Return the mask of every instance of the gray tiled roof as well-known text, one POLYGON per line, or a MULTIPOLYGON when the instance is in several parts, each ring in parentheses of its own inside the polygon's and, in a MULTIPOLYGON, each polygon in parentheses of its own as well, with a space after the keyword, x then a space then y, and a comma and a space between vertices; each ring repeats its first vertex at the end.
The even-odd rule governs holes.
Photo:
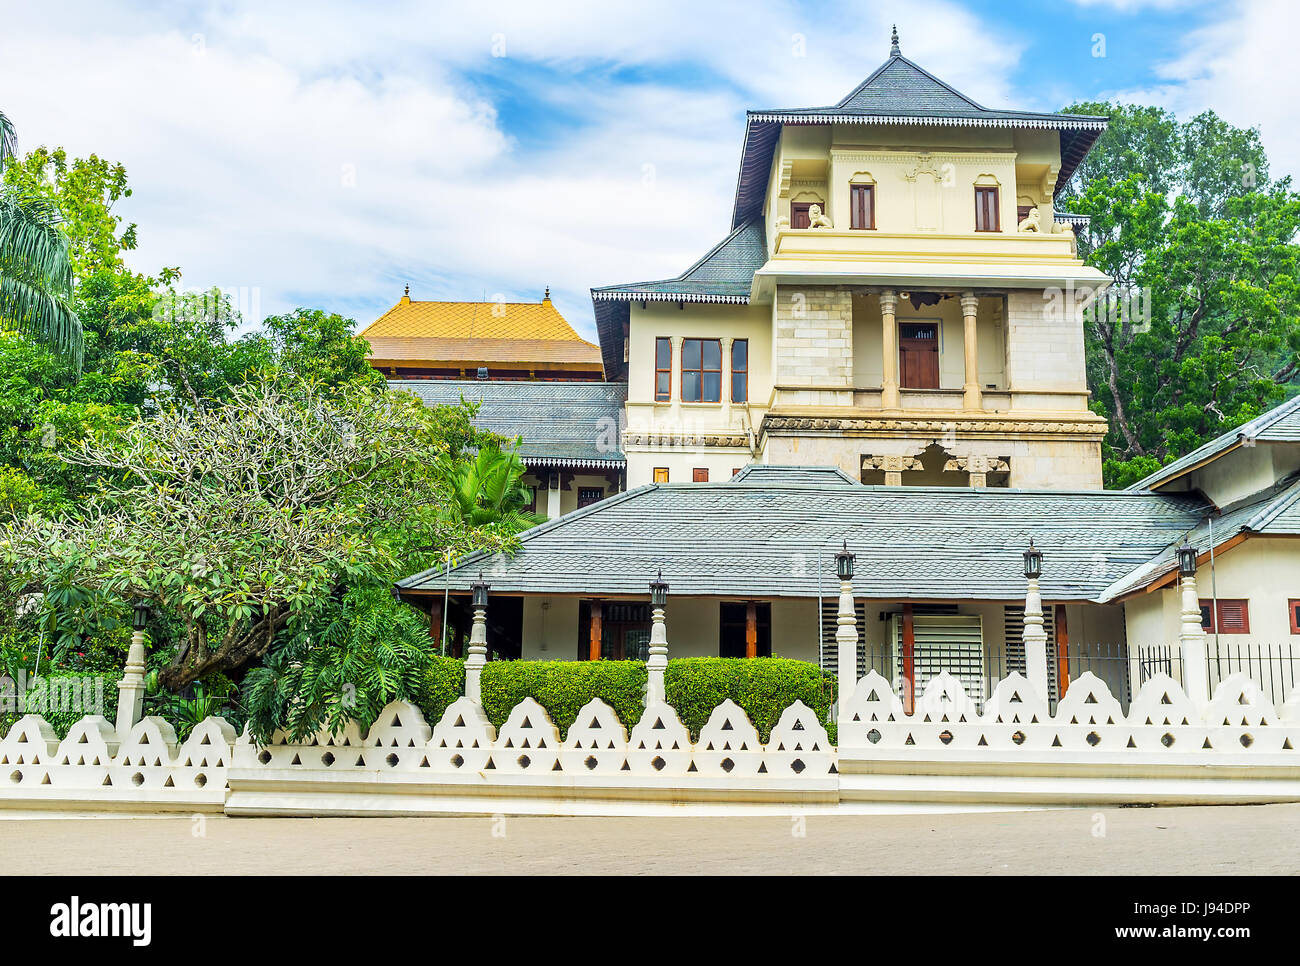
POLYGON ((721 296, 748 301, 754 273, 765 263, 767 256, 763 219, 757 217, 734 229, 710 251, 679 276, 673 279, 621 284, 592 289, 593 299, 633 301, 648 297, 662 299, 690 298, 721 296))
POLYGON ((1227 432, 1166 465, 1159 470, 1129 487, 1134 490, 1155 488, 1199 464, 1210 461, 1244 440, 1255 440, 1267 442, 1300 442, 1300 395, 1234 429, 1227 432))
POLYGON ((1185 541, 1204 554, 1243 533, 1282 535, 1300 535, 1300 473, 1279 481, 1265 491, 1251 495, 1223 509, 1221 513, 1203 516, 1185 536, 1173 541, 1152 559, 1117 581, 1102 594, 1103 599, 1112 600, 1144 587, 1174 570, 1177 565, 1177 549, 1185 541))
POLYGON ((617 445, 620 414, 626 399, 626 384, 595 382, 542 382, 475 380, 404 380, 388 382, 390 389, 410 391, 420 396, 426 405, 457 404, 461 398, 481 405, 474 424, 510 438, 522 437, 519 453, 527 462, 536 463, 547 460, 567 460, 591 463, 623 463, 624 454, 601 443, 611 438, 617 445))
POLYGON ((733 214, 733 226, 743 223, 760 210, 769 177, 772 154, 782 124, 860 123, 935 124, 950 126, 979 126, 1059 130, 1061 142, 1061 163, 1056 190, 1063 187, 1106 126, 1107 118, 1063 113, 1044 113, 984 108, 900 54, 895 47, 888 60, 835 106, 749 111, 733 214))
POLYGON ((731 483, 759 483, 768 482, 792 484, 803 484, 827 486, 856 486, 860 483, 837 467, 825 466, 798 466, 752 463, 745 466, 731 478, 731 483))
POLYGON ((622 345, 623 324, 628 318, 628 302, 643 300, 727 302, 739 304, 748 303, 754 273, 766 262, 767 252, 763 219, 758 216, 738 226, 678 278, 592 288, 593 309, 607 378, 623 373, 622 345))
MULTIPOLYGON (((754 474, 752 481, 648 485, 576 511, 524 533, 516 556, 473 554, 450 571, 449 586, 464 593, 482 571, 495 592, 643 596, 652 575, 661 568, 675 595, 816 597, 834 592, 833 553, 844 539, 857 555, 856 594, 883 599, 1022 599, 1025 590, 1021 554, 1032 538, 1045 554, 1043 596, 1050 600, 1088 600, 1159 552, 1200 519, 1205 508, 1195 497, 1121 491, 1028 491, 1001 489, 894 487, 783 482, 771 471, 754 474)), ((438 591, 445 585, 441 570, 435 569, 400 582, 400 589, 438 591)))

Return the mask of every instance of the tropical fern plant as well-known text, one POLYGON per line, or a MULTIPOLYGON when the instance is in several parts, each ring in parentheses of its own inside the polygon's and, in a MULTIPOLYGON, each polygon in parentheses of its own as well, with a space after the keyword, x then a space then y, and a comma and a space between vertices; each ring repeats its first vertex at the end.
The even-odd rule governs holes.
MULTIPOLYGON (((73 277, 68 238, 62 227, 62 216, 52 201, 9 187, 0 186, 0 330, 17 331, 47 344, 72 360, 79 369, 82 360, 83 334, 79 319, 71 304, 73 277)), ((0 112, 0 168, 13 156, 16 148, 14 129, 9 119, 0 112)))
POLYGON ((428 633, 413 609, 395 603, 387 587, 354 587, 330 602, 245 676, 241 701, 253 736, 264 743, 279 729, 294 739, 305 738, 323 729, 337 733, 352 719, 365 730, 388 702, 399 699, 414 700, 420 695, 431 659, 428 633))
POLYGON ((514 451, 504 451, 494 445, 484 444, 473 455, 457 457, 444 456, 440 461, 440 470, 449 487, 452 498, 445 511, 457 515, 463 523, 475 528, 495 525, 514 534, 543 522, 548 518, 527 509, 532 501, 528 489, 521 481, 527 470, 522 459, 514 451))

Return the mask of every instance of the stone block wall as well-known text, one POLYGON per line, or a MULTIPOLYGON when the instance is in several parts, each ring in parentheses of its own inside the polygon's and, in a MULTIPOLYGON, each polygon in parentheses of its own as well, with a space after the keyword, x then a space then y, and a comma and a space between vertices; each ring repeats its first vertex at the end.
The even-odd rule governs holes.
POLYGON ((775 301, 773 353, 775 384, 780 386, 851 388, 853 380, 853 312, 851 290, 843 286, 778 286, 775 301))
POLYGON ((1011 390, 1041 390, 1054 392, 1087 391, 1081 305, 1075 302, 1073 292, 1057 293, 1052 290, 1011 291, 1007 297, 1007 376, 1011 390))

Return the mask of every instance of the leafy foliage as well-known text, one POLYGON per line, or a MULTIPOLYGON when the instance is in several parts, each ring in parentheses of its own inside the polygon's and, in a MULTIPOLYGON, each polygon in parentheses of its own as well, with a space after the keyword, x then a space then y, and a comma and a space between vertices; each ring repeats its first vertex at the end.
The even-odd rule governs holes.
POLYGON ((645 663, 636 661, 492 661, 483 668, 480 681, 484 712, 498 730, 503 726, 514 706, 526 697, 531 697, 544 707, 564 738, 582 706, 596 696, 610 706, 629 730, 641 717, 647 678, 645 663))
POLYGON ((171 691, 215 672, 236 672, 268 652, 278 633, 350 587, 385 582, 410 548, 411 532, 420 532, 436 546, 506 546, 509 534, 487 527, 474 531, 446 526, 437 460, 449 448, 435 417, 413 396, 362 386, 343 387, 327 396, 315 385, 270 383, 233 389, 229 403, 195 411, 174 406, 62 455, 67 462, 92 469, 102 477, 102 489, 82 506, 54 518, 30 516, 1 530, 0 559, 22 581, 46 585, 57 575, 122 598, 143 598, 184 628, 175 657, 159 676, 171 691))
POLYGON ((757 729, 761 740, 766 743, 783 710, 797 699, 812 708, 820 721, 825 721, 836 696, 836 679, 811 663, 785 658, 709 658, 670 659, 665 676, 666 701, 674 707, 695 741, 715 707, 728 698, 743 709, 757 729))
POLYGON ((1104 446, 1106 484, 1125 485, 1285 399, 1300 370, 1300 290, 1297 286, 1300 198, 1285 180, 1269 183, 1267 158, 1256 131, 1235 128, 1208 111, 1181 125, 1173 115, 1156 108, 1084 103, 1069 110, 1112 115, 1112 122, 1064 194, 1067 209, 1092 216, 1089 230, 1080 237, 1080 250, 1092 264, 1116 279, 1118 291, 1137 294, 1138 312, 1088 311, 1086 322, 1089 385, 1094 394, 1094 409, 1109 419, 1111 429, 1104 446))
POLYGON ((439 471, 449 485, 451 500, 447 505, 446 516, 472 527, 496 524, 515 533, 545 521, 545 517, 527 510, 531 499, 527 489, 521 482, 528 469, 517 453, 504 451, 494 443, 483 443, 473 455, 457 457, 446 456, 440 461, 439 471))
MULTIPOLYGON (((290 635, 261 665, 248 672, 242 690, 251 733, 259 742, 267 743, 276 730, 282 730, 294 740, 305 738, 324 728, 337 732, 351 719, 368 728, 385 705, 394 700, 428 702, 435 706, 444 701, 446 688, 455 687, 455 660, 438 677, 443 686, 431 685, 429 670, 435 661, 446 661, 432 656, 427 629, 413 610, 396 603, 383 587, 353 588, 319 611, 295 622, 290 635)), ((458 681, 463 688, 463 667, 458 681)))

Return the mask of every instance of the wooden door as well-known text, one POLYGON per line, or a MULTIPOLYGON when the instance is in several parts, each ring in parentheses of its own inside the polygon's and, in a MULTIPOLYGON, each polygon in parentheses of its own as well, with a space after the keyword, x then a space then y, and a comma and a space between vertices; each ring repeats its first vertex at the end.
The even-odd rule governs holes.
POLYGON ((938 322, 906 323, 899 325, 900 377, 903 388, 928 389, 939 389, 939 383, 938 322))

